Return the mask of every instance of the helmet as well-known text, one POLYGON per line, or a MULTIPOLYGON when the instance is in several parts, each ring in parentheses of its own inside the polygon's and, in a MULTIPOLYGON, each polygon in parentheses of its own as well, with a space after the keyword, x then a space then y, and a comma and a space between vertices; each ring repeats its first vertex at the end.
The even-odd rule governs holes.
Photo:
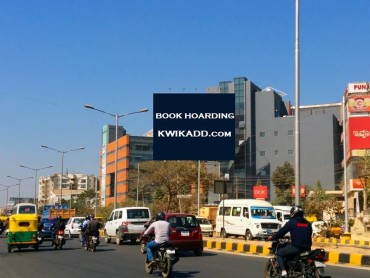
POLYGON ((165 213, 163 212, 159 212, 160 213, 157 213, 156 218, 157 222, 159 220, 164 220, 165 218, 165 213))
POLYGON ((88 214, 85 218, 85 220, 90 220, 90 216, 88 214))
POLYGON ((292 207, 290 211, 290 214, 292 218, 298 216, 303 217, 304 213, 304 211, 302 207, 303 206, 297 205, 296 205, 292 207))
POLYGON ((56 218, 57 220, 61 220, 62 219, 60 215, 59 214, 56 218))

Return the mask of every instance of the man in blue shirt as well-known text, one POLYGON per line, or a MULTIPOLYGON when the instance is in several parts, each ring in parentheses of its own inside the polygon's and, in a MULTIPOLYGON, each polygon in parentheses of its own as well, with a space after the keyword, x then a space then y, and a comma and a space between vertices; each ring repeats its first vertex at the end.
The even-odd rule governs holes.
POLYGON ((293 206, 290 211, 291 219, 278 231, 273 235, 268 238, 268 240, 274 240, 278 239, 282 237, 289 232, 291 239, 291 243, 282 248, 277 251, 277 259, 280 269, 282 270, 281 275, 282 277, 286 277, 287 274, 284 262, 284 258, 293 256, 302 252, 310 250, 312 245, 312 229, 311 225, 304 217, 304 209, 300 206, 293 206))

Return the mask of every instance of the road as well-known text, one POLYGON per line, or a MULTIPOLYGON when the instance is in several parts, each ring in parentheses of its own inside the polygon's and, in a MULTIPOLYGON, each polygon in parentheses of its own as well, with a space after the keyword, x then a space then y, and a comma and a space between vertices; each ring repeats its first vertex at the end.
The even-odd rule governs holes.
MULTIPOLYGON (((144 256, 140 253, 138 244, 125 243, 124 245, 106 244, 103 240, 95 253, 87 252, 81 248, 77 239, 67 240, 63 250, 55 250, 45 241, 37 252, 32 249, 13 249, 11 253, 7 252, 6 238, 0 238, 0 265, 1 277, 13 278, 24 277, 43 277, 64 278, 68 277, 81 278, 102 277, 106 278, 117 277, 161 277, 158 273, 146 274, 144 270, 144 256)), ((206 250, 202 257, 196 257, 191 253, 181 253, 180 260, 174 267, 173 277, 184 278, 197 277, 201 278, 218 277, 263 277, 263 273, 266 257, 258 256, 237 255, 228 253, 215 252, 206 250)), ((329 265, 326 272, 336 278, 348 277, 365 278, 370 277, 370 269, 365 269, 333 266, 329 265)))

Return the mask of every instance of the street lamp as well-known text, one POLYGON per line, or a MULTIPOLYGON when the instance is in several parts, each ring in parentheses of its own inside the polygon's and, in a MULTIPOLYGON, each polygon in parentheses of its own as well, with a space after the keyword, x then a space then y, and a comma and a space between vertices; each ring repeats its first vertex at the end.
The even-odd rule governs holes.
POLYGON ((35 173, 35 187, 34 191, 35 189, 34 196, 34 202, 36 206, 37 209, 38 207, 38 203, 36 203, 37 195, 37 178, 38 174, 37 174, 39 170, 45 169, 53 167, 52 165, 41 168, 33 168, 22 165, 20 165, 20 167, 29 169, 34 171, 35 173))
POLYGON ((6 209, 5 207, 6 212, 8 212, 7 207, 8 209, 7 205, 8 207, 8 193, 9 187, 15 186, 19 184, 9 185, 0 184, 0 186, 6 187, 6 189, 3 189, 7 191, 6 198, 6 206, 5 204, 6 209))
POLYGON ((19 191, 18 198, 18 203, 20 203, 20 191, 21 181, 26 179, 30 179, 34 177, 21 178, 23 179, 16 178, 11 176, 7 176, 8 178, 12 178, 13 179, 18 180, 19 191))
POLYGON ((61 170, 60 187, 60 205, 62 205, 62 184, 63 172, 64 154, 70 152, 80 150, 84 150, 85 148, 86 147, 81 147, 64 151, 55 149, 47 146, 45 145, 41 145, 42 148, 44 148, 52 150, 60 153, 62 158, 61 166, 61 170))
POLYGON ((114 190, 114 209, 116 208, 117 198, 117 170, 118 150, 118 119, 125 116, 133 114, 141 113, 150 111, 148 110, 150 109, 145 108, 138 111, 122 114, 117 114, 109 113, 105 111, 98 109, 89 104, 85 104, 84 107, 90 109, 95 110, 114 117, 115 119, 115 165, 114 190))

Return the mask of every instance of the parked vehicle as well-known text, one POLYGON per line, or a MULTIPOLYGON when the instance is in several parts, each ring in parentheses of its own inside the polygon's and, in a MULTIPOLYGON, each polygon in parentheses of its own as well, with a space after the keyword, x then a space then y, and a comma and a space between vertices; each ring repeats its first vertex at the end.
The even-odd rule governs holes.
POLYGON ((56 233, 55 238, 52 239, 52 243, 54 247, 55 250, 59 249, 60 251, 64 245, 66 241, 64 237, 64 230, 57 230, 56 233))
POLYGON ((88 238, 87 239, 84 247, 86 251, 87 251, 91 250, 90 251, 94 252, 96 251, 96 247, 100 244, 99 238, 95 236, 88 236, 88 238))
MULTIPOLYGON (((304 252, 292 258, 288 258, 286 262, 287 272, 287 277, 296 277, 319 278, 324 278, 322 277, 331 278, 325 274, 325 267, 326 253, 324 249, 316 249, 309 252, 304 252)), ((276 254, 277 251, 284 246, 290 242, 286 239, 280 239, 272 242, 270 250, 270 254, 273 254, 273 257, 268 259, 265 269, 265 278, 276 277, 281 277, 281 271, 278 265, 276 254)))
POLYGON ((253 199, 228 199, 220 202, 217 213, 216 226, 216 232, 221 234, 224 238, 230 235, 240 236, 244 236, 246 240, 252 240, 255 238, 266 238, 278 230, 281 226, 275 215, 275 211, 272 205, 266 201, 253 199))
POLYGON ((291 206, 274 206, 275 211, 277 219, 278 219, 279 223, 282 226, 289 221, 290 217, 291 219, 290 214, 291 206))
POLYGON ((150 274, 156 269, 162 273, 162 277, 170 277, 171 275, 173 266, 179 259, 173 247, 170 242, 165 242, 157 247, 153 252, 154 259, 152 264, 148 265, 147 257, 145 260, 145 269, 148 274, 150 274))
POLYGON ((213 236, 213 227, 209 220, 207 218, 199 216, 196 217, 196 218, 200 225, 201 229, 203 235, 211 237, 213 236))
POLYGON ((85 218, 86 217, 72 217, 67 221, 64 232, 66 236, 67 236, 70 238, 74 237, 78 237, 80 235, 81 225, 83 222, 85 218))
MULTIPOLYGON (((171 228, 170 241, 174 248, 178 251, 192 251, 197 256, 202 255, 203 249, 203 239, 200 225, 195 216, 191 214, 181 213, 167 213, 165 216, 165 220, 171 224, 171 228)), ((142 254, 146 253, 146 239, 143 237, 144 231, 143 231, 140 237, 140 242, 141 246, 140 248, 142 254)), ((155 221, 155 217, 145 226, 148 227, 153 222, 155 221)))
POLYGON ((12 211, 12 215, 9 216, 8 231, 8 252, 10 253, 13 248, 18 248, 19 251, 22 248, 32 247, 37 251, 39 247, 39 243, 37 239, 38 225, 38 217, 36 213, 36 205, 29 203, 19 203, 13 207, 12 211))
POLYGON ((113 210, 104 227, 104 235, 106 243, 110 243, 111 239, 115 240, 116 244, 120 245, 125 240, 129 240, 132 242, 136 242, 136 240, 140 238, 140 235, 145 229, 144 225, 151 220, 151 216, 149 208, 145 207, 126 207, 122 208, 118 208, 113 210))

